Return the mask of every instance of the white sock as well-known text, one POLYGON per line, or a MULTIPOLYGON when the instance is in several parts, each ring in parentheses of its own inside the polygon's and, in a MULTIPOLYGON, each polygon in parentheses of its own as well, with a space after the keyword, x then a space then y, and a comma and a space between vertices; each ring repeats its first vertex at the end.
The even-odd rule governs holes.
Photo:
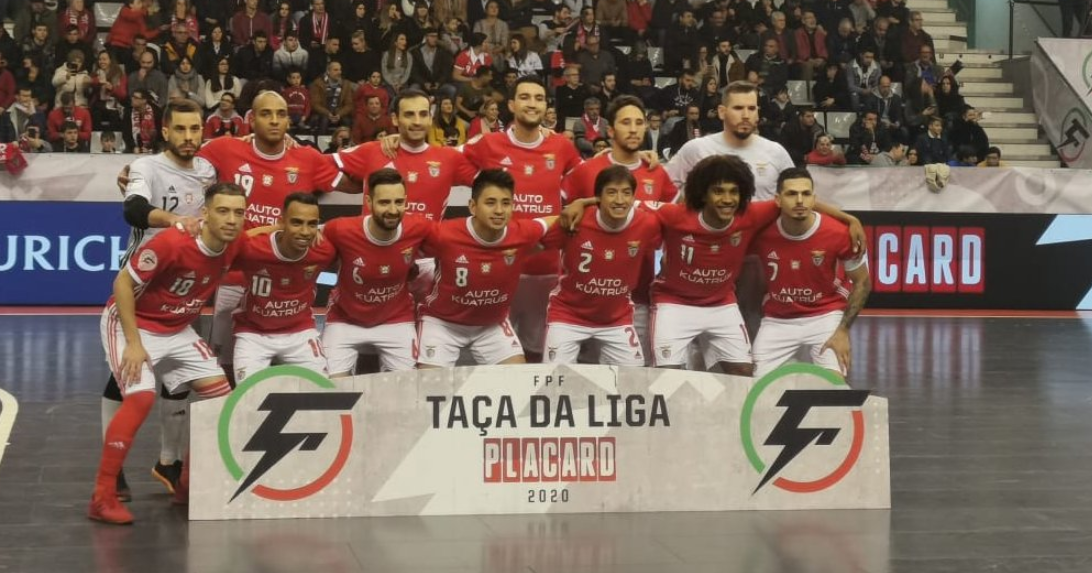
POLYGON ((106 430, 122 404, 122 402, 104 397, 102 397, 100 401, 100 415, 103 437, 105 439, 106 430))
POLYGON ((161 426, 161 440, 160 463, 170 466, 176 460, 182 459, 182 454, 185 450, 183 440, 188 438, 188 400, 168 400, 161 396, 158 398, 161 426))

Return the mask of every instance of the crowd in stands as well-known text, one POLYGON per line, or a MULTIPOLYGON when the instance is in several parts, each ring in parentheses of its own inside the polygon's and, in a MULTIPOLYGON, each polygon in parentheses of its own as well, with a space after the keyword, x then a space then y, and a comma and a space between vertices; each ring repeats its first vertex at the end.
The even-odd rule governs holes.
POLYGON ((282 92, 289 105, 293 134, 331 136, 330 149, 373 140, 393 132, 389 107, 401 89, 415 86, 435 98, 432 143, 456 147, 477 134, 503 130, 511 119, 506 100, 518 77, 538 74, 548 86, 551 103, 545 125, 572 138, 585 156, 607 146, 609 131, 601 113, 617 94, 640 96, 649 110, 646 148, 666 156, 689 140, 722 128, 717 109, 722 91, 730 81, 747 79, 761 86, 762 135, 783 143, 796 162, 822 165, 997 164, 1000 154, 978 124, 979 113, 959 95, 958 66, 944 68, 936 63, 933 39, 922 27, 923 17, 899 0, 713 0, 694 5, 687 0, 142 0, 124 3, 106 34, 98 34, 93 0, 8 0, 8 15, 14 20, 13 35, 0 30, 0 142, 18 142, 24 152, 88 152, 93 131, 101 133, 103 151, 152 152, 160 145, 160 108, 172 98, 190 98, 207 109, 206 137, 247 134, 249 102, 263 89, 282 92), (827 135, 820 119, 834 113, 857 115, 846 139, 827 135), (806 87, 803 94, 791 95, 790 84, 806 87))

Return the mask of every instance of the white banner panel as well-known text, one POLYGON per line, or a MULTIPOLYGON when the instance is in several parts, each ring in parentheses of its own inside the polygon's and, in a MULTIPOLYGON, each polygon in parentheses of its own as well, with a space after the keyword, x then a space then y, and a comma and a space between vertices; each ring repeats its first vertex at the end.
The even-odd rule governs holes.
POLYGON ((1092 115, 1089 111, 1092 107, 1092 41, 1044 38, 1039 40, 1031 59, 1031 66, 1034 106, 1041 125, 1063 161, 1071 168, 1092 169, 1092 153, 1086 153, 1087 142, 1092 134, 1092 115))
POLYGON ((808 365, 791 365, 760 380, 684 371, 590 366, 519 365, 385 373, 332 381, 300 368, 279 365, 248 378, 227 398, 193 405, 190 517, 198 520, 354 516, 739 510, 888 508, 891 504, 886 400, 849 387, 825 370, 808 365))

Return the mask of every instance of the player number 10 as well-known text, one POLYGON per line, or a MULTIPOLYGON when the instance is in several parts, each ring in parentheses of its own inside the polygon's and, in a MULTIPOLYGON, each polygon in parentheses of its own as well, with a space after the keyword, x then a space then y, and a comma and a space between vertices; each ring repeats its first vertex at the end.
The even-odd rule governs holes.
POLYGON ((256 275, 252 277, 252 282, 251 291, 253 295, 261 297, 266 297, 270 296, 272 287, 272 282, 270 277, 256 275))

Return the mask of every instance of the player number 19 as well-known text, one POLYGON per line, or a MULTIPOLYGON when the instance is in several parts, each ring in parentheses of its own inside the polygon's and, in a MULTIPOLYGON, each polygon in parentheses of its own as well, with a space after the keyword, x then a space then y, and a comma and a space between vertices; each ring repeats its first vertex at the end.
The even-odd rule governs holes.
POLYGON ((253 186, 254 179, 252 175, 247 174, 235 173, 235 183, 243 188, 247 196, 249 196, 253 186))
POLYGON ((466 287, 468 283, 468 276, 469 272, 467 267, 455 267, 455 285, 459 287, 466 287))

